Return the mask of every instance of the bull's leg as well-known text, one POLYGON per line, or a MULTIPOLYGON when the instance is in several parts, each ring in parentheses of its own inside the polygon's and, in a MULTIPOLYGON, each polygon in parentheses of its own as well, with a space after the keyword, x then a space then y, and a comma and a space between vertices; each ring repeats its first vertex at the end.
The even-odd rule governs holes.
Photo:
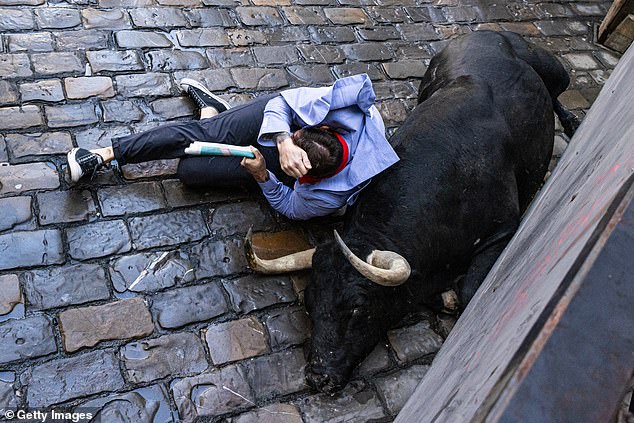
POLYGON ((564 133, 571 139, 572 137, 579 126, 580 122, 578 118, 571 112, 564 108, 558 100, 554 100, 553 105, 554 109, 564 129, 564 133))
POLYGON ((513 225, 512 229, 508 228, 496 234, 484 241, 482 245, 473 258, 466 274, 458 283, 458 295, 463 309, 475 294, 499 256, 509 242, 516 230, 517 225, 513 225))

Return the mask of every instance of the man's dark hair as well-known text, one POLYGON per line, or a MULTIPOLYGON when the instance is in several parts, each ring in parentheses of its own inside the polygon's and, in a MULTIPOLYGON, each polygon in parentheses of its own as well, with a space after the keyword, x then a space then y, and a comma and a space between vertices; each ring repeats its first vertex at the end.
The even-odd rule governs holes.
POLYGON ((343 148, 337 137, 331 130, 314 127, 310 127, 302 129, 294 139, 294 143, 306 152, 312 166, 307 174, 312 177, 318 178, 322 178, 330 176, 338 169, 343 157, 343 148))

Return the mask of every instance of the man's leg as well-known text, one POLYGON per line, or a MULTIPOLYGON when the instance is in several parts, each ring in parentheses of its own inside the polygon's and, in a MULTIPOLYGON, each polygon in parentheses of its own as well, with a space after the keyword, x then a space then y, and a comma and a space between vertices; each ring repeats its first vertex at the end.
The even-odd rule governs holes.
POLYGON ((140 133, 112 139, 112 145, 114 157, 121 165, 128 163, 138 163, 152 160, 178 158, 186 157, 184 150, 192 142, 197 141, 218 142, 236 145, 250 145, 255 144, 263 118, 264 109, 271 96, 258 98, 247 104, 232 108, 211 118, 197 121, 181 122, 162 126, 140 133))
POLYGON ((239 145, 255 144, 263 116, 263 112, 267 102, 273 96, 264 96, 244 105, 227 110, 219 115, 212 116, 218 112, 209 107, 201 109, 202 121, 182 122, 162 126, 140 133, 112 139, 112 147, 89 151, 81 149, 73 149, 68 155, 69 166, 72 180, 76 182, 84 175, 115 159, 122 165, 128 163, 138 163, 153 160, 185 157, 184 149, 193 141, 204 141, 221 142, 239 145))
MULTIPOLYGON (((253 178, 240 163, 243 158, 237 157, 203 156, 193 156, 181 159, 178 166, 177 175, 184 184, 191 187, 226 188, 235 188, 240 187, 257 188, 257 184, 253 178)), ((294 182, 294 178, 288 176, 281 170, 277 148, 273 147, 257 146, 265 159, 267 167, 282 183, 291 186, 294 182)))

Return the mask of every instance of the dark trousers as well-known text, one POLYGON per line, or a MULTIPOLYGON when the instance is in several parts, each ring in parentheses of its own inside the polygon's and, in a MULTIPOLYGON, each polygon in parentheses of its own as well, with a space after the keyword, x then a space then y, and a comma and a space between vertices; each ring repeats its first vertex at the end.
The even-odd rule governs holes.
POLYGON ((255 145, 265 158, 267 168, 284 183, 292 184, 294 180, 281 170, 277 148, 257 145, 257 139, 263 119, 264 108, 272 96, 263 96, 243 105, 232 108, 211 118, 165 125, 140 133, 111 139, 115 158, 120 164, 145 162, 153 160, 181 158, 176 174, 185 185, 197 187, 233 188, 239 186, 255 186, 254 178, 240 165, 242 158, 238 157, 210 156, 188 156, 183 151, 192 141, 216 142, 244 146, 255 145))

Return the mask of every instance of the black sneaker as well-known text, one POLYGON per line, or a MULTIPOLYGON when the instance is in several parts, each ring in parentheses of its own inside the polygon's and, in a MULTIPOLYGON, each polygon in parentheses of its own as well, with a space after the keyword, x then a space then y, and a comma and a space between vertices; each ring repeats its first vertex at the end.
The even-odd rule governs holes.
POLYGON ((188 78, 180 80, 180 86, 183 91, 191 97, 200 110, 206 107, 214 107, 220 114, 232 107, 225 101, 212 93, 203 85, 199 82, 188 78))
POLYGON ((90 174, 92 178, 97 170, 103 166, 104 164, 103 158, 99 155, 82 148, 73 148, 67 155, 67 159, 72 183, 73 182, 77 182, 85 175, 90 174))

